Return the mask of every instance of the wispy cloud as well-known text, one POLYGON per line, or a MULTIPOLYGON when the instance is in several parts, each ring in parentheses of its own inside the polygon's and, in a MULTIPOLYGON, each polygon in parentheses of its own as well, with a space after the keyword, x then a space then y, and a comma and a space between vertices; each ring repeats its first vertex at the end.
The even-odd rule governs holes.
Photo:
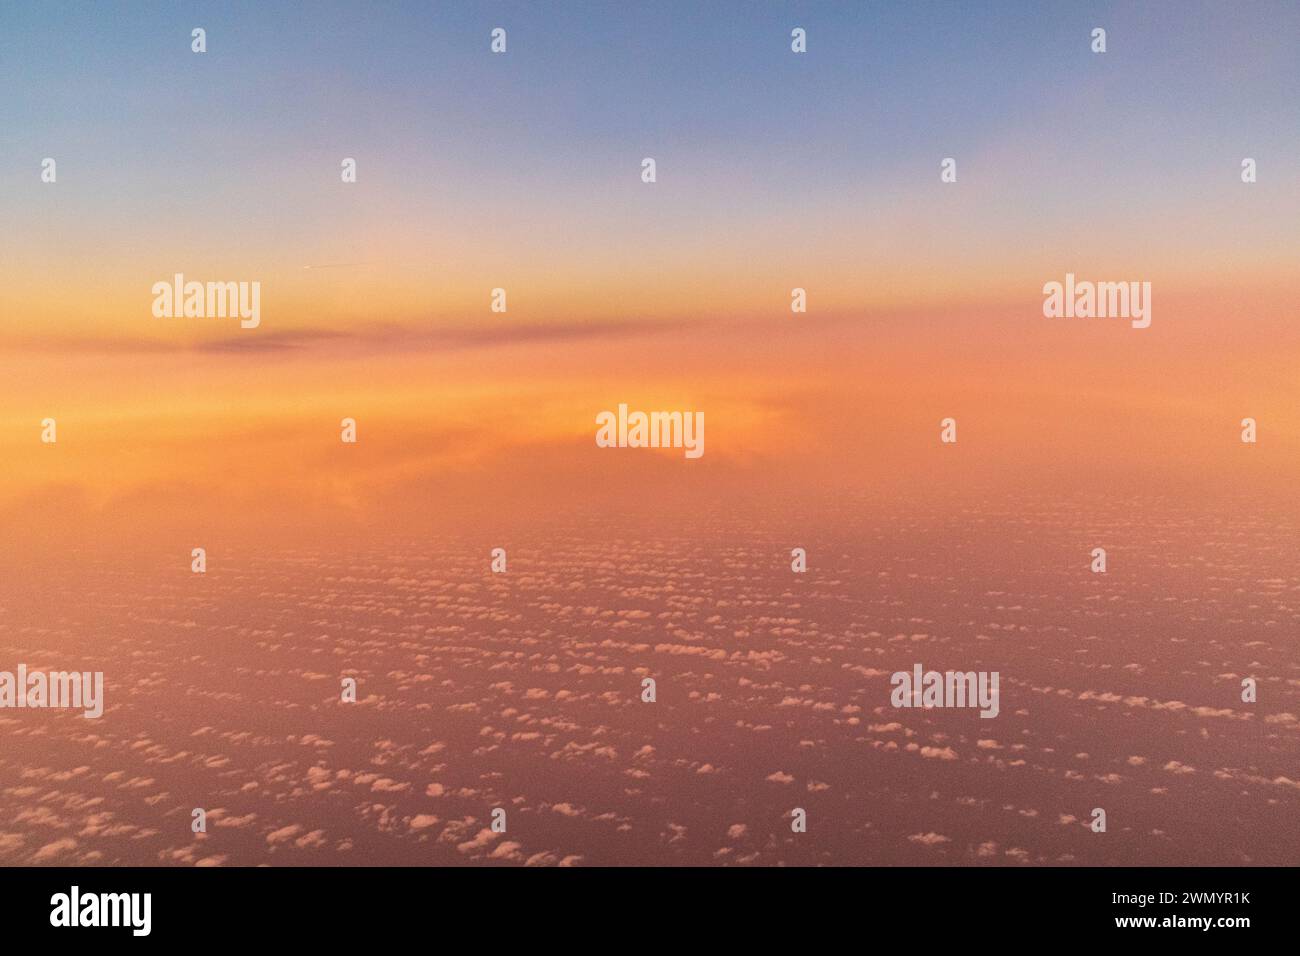
POLYGON ((93 354, 109 355, 194 353, 223 354, 273 354, 331 350, 336 353, 371 354, 390 352, 431 353, 572 341, 628 338, 666 333, 687 326, 685 321, 637 320, 523 325, 506 324, 435 328, 393 323, 372 324, 352 331, 320 328, 301 328, 186 340, 138 337, 122 338, 67 336, 33 336, 11 339, 3 350, 15 353, 93 354))

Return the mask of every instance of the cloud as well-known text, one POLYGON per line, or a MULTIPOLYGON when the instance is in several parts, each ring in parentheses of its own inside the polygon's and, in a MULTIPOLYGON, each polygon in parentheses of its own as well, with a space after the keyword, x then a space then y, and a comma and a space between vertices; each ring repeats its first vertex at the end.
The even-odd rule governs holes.
POLYGON ((290 840, 304 829, 301 825, 296 824, 292 824, 271 832, 266 837, 266 842, 271 845, 275 845, 290 840))
POLYGON ((945 843, 951 842, 951 838, 934 832, 926 832, 917 834, 909 835, 908 840, 912 842, 928 846, 933 846, 945 843))
POLYGON ((40 862, 52 859, 76 848, 78 844, 74 838, 66 837, 41 846, 33 856, 33 862, 40 862))
MULTIPOLYGON (((118 355, 184 353, 280 355, 335 348, 349 355, 401 352, 441 353, 532 344, 561 343, 589 340, 614 340, 666 333, 682 328, 686 323, 663 320, 541 323, 529 325, 497 324, 435 327, 420 320, 409 324, 377 323, 353 329, 313 328, 269 329, 266 318, 257 330, 234 329, 222 334, 202 337, 104 337, 53 335, 11 337, 6 343, 6 351, 26 353, 118 355)), ((176 326, 185 329, 187 336, 192 326, 176 326)))

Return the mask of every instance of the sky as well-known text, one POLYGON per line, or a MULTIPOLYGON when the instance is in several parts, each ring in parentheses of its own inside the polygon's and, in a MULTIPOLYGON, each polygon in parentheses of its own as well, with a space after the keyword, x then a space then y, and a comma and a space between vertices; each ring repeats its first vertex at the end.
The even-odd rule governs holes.
POLYGON ((144 4, 8 4, 0 13, 0 199, 6 215, 0 242, 0 442, 11 465, 0 484, 0 508, 30 515, 34 501, 74 501, 104 518, 141 493, 186 512, 196 484, 207 502, 241 502, 232 485, 259 488, 253 502, 307 497, 325 510, 408 496, 407 482, 463 480, 467 490, 506 470, 560 493, 577 475, 614 469, 604 489, 660 480, 657 468, 593 457, 594 414, 622 403, 704 409, 713 428, 707 457, 688 466, 719 479, 709 501, 742 482, 775 489, 780 475, 830 486, 932 475, 939 419, 958 417, 965 462, 944 489, 1029 480, 1086 487, 1095 473, 1136 486, 1217 477, 1225 488, 1284 483, 1300 446, 1294 308, 1300 291, 1297 8, 1287 3, 1242 4, 1227 17, 1205 4, 484 4, 144 4), (1153 325, 1043 319, 1041 286, 1064 276, 1153 283, 1153 325), (192 279, 261 282, 262 322, 254 331, 220 319, 154 318, 151 286, 180 272, 192 279), (329 456, 343 416, 358 417, 362 439, 341 479, 329 456), (1256 416, 1265 438, 1243 463, 1238 422, 1256 416), (58 449, 36 443, 45 416, 60 423, 58 449), (489 312, 491 289, 507 289, 508 314, 489 312), (807 289, 809 312, 790 314, 792 288, 807 289), (507 29, 507 53, 490 53, 489 32, 507 29), (190 52, 190 29, 207 30, 207 53, 190 52), (1257 160, 1258 182, 1241 183, 1241 158, 1257 160), (793 27, 807 30, 808 53, 790 52, 793 27), (42 158, 57 159, 57 183, 40 182, 42 158), (957 159, 957 183, 939 182, 944 157, 957 159), (342 158, 357 160, 357 183, 340 182, 342 158), (1093 27, 1107 29, 1107 52, 1090 51, 1093 27), (645 156, 657 160, 657 183, 640 181, 645 156))

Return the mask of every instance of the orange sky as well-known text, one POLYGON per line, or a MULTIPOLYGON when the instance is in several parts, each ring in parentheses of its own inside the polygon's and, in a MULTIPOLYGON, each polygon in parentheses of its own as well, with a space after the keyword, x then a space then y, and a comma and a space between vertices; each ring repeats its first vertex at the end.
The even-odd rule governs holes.
POLYGON ((333 330, 333 336, 295 336, 234 328, 197 344, 85 343, 65 349, 25 346, 4 355, 1 507, 15 529, 75 523, 93 538, 98 524, 242 526, 253 532, 272 516, 303 528, 414 517, 435 522, 453 509, 500 513, 654 493, 679 481, 702 509, 746 491, 769 497, 872 486, 943 496, 1023 488, 1066 493, 1145 489, 1202 495, 1207 487, 1285 495, 1300 457, 1300 341, 1287 327, 1283 295, 1203 295, 1184 302, 1156 287, 1152 328, 1132 330, 1124 320, 1045 320, 1037 294, 1018 307, 769 316, 609 324, 538 325, 521 338, 511 316, 488 316, 455 332, 392 326, 333 330), (707 453, 693 462, 676 451, 600 449, 594 445, 595 415, 622 402, 634 408, 704 410, 707 453), (1238 422, 1249 414, 1261 423, 1258 445, 1241 444, 1238 422), (939 445, 939 420, 950 415, 958 420, 958 445, 939 445), (358 419, 358 445, 339 442, 343 417, 358 419), (58 420, 58 445, 40 443, 40 420, 58 420))
POLYGON ((927 495, 1032 487, 1065 493, 1102 486, 1288 493, 1300 455, 1300 266, 1294 124, 1290 11, 1214 24, 1179 6, 1108 11, 1114 51, 1092 54, 1087 17, 1063 7, 1033 18, 970 10, 808 11, 817 46, 805 57, 789 52, 787 15, 776 8, 719 26, 703 12, 647 8, 616 15, 513 9, 521 41, 507 58, 486 53, 475 17, 455 10, 435 29, 422 6, 385 9, 362 31, 347 8, 320 10, 321 31, 302 36, 291 12, 252 8, 212 14, 213 52, 195 56, 167 15, 124 10, 110 22, 90 7, 63 24, 24 16, 0 51, 16 90, 11 156, 0 172, 7 228, 0 240, 0 517, 39 540, 44 525, 246 520, 255 533, 272 516, 316 528, 336 513, 362 523, 398 513, 435 519, 456 506, 527 510, 574 495, 645 497, 669 483, 704 505, 751 491, 775 506, 793 490, 884 486, 927 495), (705 457, 596 448, 595 414, 623 404, 706 414, 705 457), (1070 271, 1085 279, 1152 283, 1153 326, 1135 331, 1123 320, 1046 320, 1040 288, 1070 271), (261 326, 241 330, 236 319, 153 318, 151 286, 180 272, 192 280, 261 282, 261 326), (958 445, 938 445, 939 420, 958 419, 958 445), (359 445, 338 442, 341 418, 358 419, 359 445), (1245 416, 1260 421, 1257 446, 1237 440, 1245 416), (58 445, 39 443, 41 420, 58 420, 58 445), (39 160, 58 158, 58 182, 40 182, 39 160), (111 91, 114 107, 93 109, 84 90, 111 91), (790 313, 792 288, 807 289, 808 314, 790 313), (495 287, 507 289, 509 313, 488 311, 495 287), (358 182, 341 182, 341 158, 357 158, 358 182), (657 157, 658 180, 640 181, 642 157, 657 157), (1258 181, 1241 182, 1243 156, 1258 159, 1258 181), (955 157, 958 181, 940 182, 940 160, 955 157))

